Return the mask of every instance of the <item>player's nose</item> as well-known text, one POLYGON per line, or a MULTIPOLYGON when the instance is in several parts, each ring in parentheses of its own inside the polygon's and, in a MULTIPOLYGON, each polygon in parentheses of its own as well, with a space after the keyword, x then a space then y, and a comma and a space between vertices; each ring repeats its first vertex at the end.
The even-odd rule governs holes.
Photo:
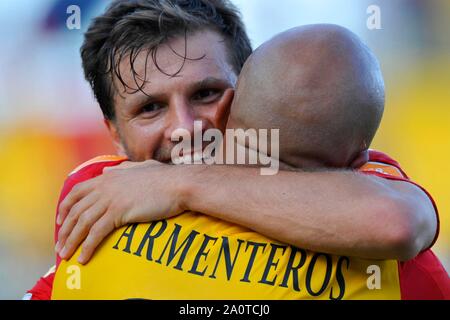
POLYGON ((165 133, 165 138, 170 141, 172 136, 175 132, 180 132, 180 129, 187 134, 188 133, 193 137, 195 129, 194 127, 194 123, 196 119, 195 113, 193 109, 188 102, 183 99, 179 99, 174 101, 169 107, 169 115, 166 119, 167 123, 165 133))

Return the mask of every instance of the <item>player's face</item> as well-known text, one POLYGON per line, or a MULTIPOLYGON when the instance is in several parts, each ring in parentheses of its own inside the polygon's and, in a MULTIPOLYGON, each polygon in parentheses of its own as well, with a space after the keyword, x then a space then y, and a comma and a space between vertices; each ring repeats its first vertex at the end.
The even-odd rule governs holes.
POLYGON ((132 76, 129 58, 122 59, 120 66, 122 77, 126 84, 132 88, 137 88, 135 81, 140 85, 144 84, 141 79, 147 78, 143 91, 124 90, 122 85, 118 83, 114 101, 116 116, 115 121, 107 121, 107 125, 120 153, 125 153, 132 161, 141 161, 153 159, 163 162, 170 162, 172 149, 177 142, 172 142, 171 138, 173 131, 180 128, 188 130, 193 138, 194 130, 194 121, 201 121, 203 131, 212 128, 217 128, 223 119, 218 119, 215 114, 224 104, 231 105, 232 91, 238 77, 227 61, 227 52, 222 37, 215 33, 207 31, 197 33, 187 37, 187 50, 185 44, 185 37, 177 38, 161 46, 157 52, 156 59, 159 69, 154 63, 151 55, 147 56, 147 52, 141 52, 134 63, 134 69, 138 74, 137 78, 132 76), (188 59, 183 59, 186 50, 188 59), (172 76, 181 70, 176 76, 172 76))

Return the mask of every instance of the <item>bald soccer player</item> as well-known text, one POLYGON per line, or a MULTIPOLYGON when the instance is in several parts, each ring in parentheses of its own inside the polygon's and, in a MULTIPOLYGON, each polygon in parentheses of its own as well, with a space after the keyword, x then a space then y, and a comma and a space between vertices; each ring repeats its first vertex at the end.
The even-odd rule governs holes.
POLYGON ((280 156, 284 164, 294 168, 335 168, 358 167, 358 163, 367 151, 378 128, 384 111, 384 82, 378 62, 372 53, 356 36, 342 29, 328 26, 308 26, 294 29, 284 33, 264 44, 252 54, 242 70, 231 112, 229 128, 280 129, 280 156))
MULTIPOLYGON (((402 263, 392 260, 374 260, 312 252, 279 242, 240 226, 194 212, 189 212, 170 218, 145 224, 134 224, 116 231, 106 239, 88 265, 82 266, 75 262, 79 252, 68 261, 61 262, 56 276, 53 298, 84 299, 120 299, 135 298, 158 299, 369 299, 448 298, 449 288, 448 277, 440 263, 430 250, 425 250, 413 260, 402 263), (370 282, 368 272, 381 269, 379 287, 370 282)), ((307 26, 293 29, 281 34, 262 46, 252 55, 243 68, 229 118, 228 128, 280 128, 280 159, 285 169, 356 168, 363 172, 394 180, 409 181, 396 162, 381 154, 367 151, 379 125, 384 110, 384 85, 378 62, 368 48, 352 33, 336 26, 307 26)), ((112 164, 102 161, 96 170, 100 173, 103 168, 112 164)), ((142 221, 143 217, 128 217, 130 223, 142 221)), ((218 113, 228 114, 228 107, 224 106, 218 113)), ((77 244, 84 238, 79 234, 79 240, 72 242, 77 244)), ((153 216, 149 214, 145 219, 150 222, 153 216)), ((114 166, 123 160, 115 159, 114 166)), ((78 171, 89 170, 89 165, 78 171)))

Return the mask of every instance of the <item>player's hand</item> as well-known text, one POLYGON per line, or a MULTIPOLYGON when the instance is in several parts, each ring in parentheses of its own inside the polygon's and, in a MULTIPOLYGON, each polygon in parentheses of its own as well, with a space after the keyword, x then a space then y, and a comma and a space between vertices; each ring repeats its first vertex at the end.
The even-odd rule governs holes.
POLYGON ((126 162, 112 169, 104 170, 103 175, 76 185, 60 205, 57 223, 62 226, 59 231, 57 244, 55 249, 62 259, 69 259, 84 239, 81 252, 78 262, 84 264, 88 262, 99 244, 114 230, 130 223, 151 222, 176 216, 184 211, 177 192, 177 182, 180 178, 179 174, 180 166, 172 166, 153 161, 139 163, 126 162))

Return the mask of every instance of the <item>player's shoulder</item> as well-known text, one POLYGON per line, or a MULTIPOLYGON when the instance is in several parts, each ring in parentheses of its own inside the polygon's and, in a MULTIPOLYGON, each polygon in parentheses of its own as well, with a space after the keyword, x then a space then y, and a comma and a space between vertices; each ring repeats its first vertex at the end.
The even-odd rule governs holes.
POLYGON ((59 200, 59 203, 64 199, 74 186, 78 184, 96 177, 102 174, 105 167, 110 167, 118 165, 127 160, 127 158, 115 155, 106 155, 102 156, 99 156, 92 159, 83 163, 73 170, 71 172, 68 176, 64 182, 63 186, 59 200))
POLYGON ((81 175, 94 175, 101 174, 105 167, 118 165, 123 162, 127 160, 127 158, 122 156, 114 155, 101 155, 89 160, 78 166, 68 174, 69 178, 81 175))
POLYGON ((407 175, 402 169, 399 163, 395 160, 386 154, 382 152, 375 150, 369 150, 369 158, 368 162, 361 167, 359 171, 367 173, 373 173, 393 177, 391 178, 408 179, 407 175))

